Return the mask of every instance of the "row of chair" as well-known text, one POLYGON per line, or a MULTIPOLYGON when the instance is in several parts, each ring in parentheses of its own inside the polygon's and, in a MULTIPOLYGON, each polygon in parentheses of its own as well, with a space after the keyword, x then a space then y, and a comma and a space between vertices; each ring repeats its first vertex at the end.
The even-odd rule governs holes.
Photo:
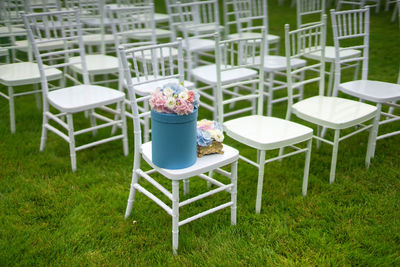
MULTIPOLYGON (((96 80, 91 77, 84 42, 82 11, 57 11, 24 15, 24 23, 39 67, 43 93, 43 123, 41 149, 44 147, 49 129, 69 142, 72 168, 76 169, 76 151, 116 139, 122 139, 125 154, 127 154, 127 133, 125 116, 133 117, 135 142, 134 168, 126 216, 130 214, 136 189, 148 196, 169 213, 173 219, 173 246, 175 253, 178 247, 178 230, 181 225, 226 207, 231 207, 231 223, 236 224, 236 197, 237 161, 238 157, 259 168, 256 205, 256 211, 260 213, 264 168, 266 163, 300 153, 306 154, 303 182, 303 195, 307 190, 312 138, 333 145, 330 182, 334 181, 339 141, 370 128, 366 162, 368 166, 373 153, 381 115, 381 104, 387 104, 397 108, 399 85, 367 81, 369 36, 369 9, 339 12, 331 12, 334 35, 335 77, 333 96, 325 96, 325 63, 326 53, 326 17, 322 16, 320 22, 290 31, 289 26, 285 26, 285 57, 279 57, 283 63, 283 72, 287 80, 284 85, 288 90, 288 109, 286 119, 264 116, 265 79, 268 44, 266 27, 258 27, 258 35, 239 35, 230 39, 222 40, 219 28, 212 33, 198 33, 193 24, 194 19, 184 19, 189 10, 216 5, 214 0, 186 3, 176 3, 181 21, 175 25, 181 29, 184 39, 176 42, 154 45, 154 41, 133 43, 129 40, 148 31, 138 31, 136 23, 146 17, 154 17, 154 7, 150 5, 138 7, 116 7, 108 6, 105 10, 110 23, 117 52, 119 90, 93 84, 96 80), (196 43, 206 39, 215 53, 215 64, 186 68, 197 81, 207 84, 201 91, 210 90, 209 98, 214 117, 222 123, 228 136, 257 150, 257 158, 255 162, 242 156, 234 148, 224 145, 225 154, 201 158, 193 167, 180 170, 168 170, 159 168, 152 163, 148 121, 149 111, 147 101, 151 90, 168 81, 184 81, 183 64, 193 57, 190 42, 196 43), (224 191, 231 193, 231 201, 179 222, 179 208, 197 200, 224 191), (218 188, 187 200, 179 201, 179 180, 184 180, 184 192, 188 192, 188 178, 197 175, 218 188), (97 130, 106 127, 121 129, 121 133, 86 145, 76 146, 75 136, 89 132, 96 134, 97 130), (341 66, 350 64, 361 60, 363 80, 341 83, 341 66), (172 209, 139 183, 139 176, 152 184, 172 201, 172 209), (74 131, 73 114, 86 110, 90 119, 90 127, 74 131), (307 89, 309 83, 318 83, 319 95, 304 100, 300 97, 295 98, 294 90, 301 91, 307 89), (377 107, 360 102, 336 97, 338 89, 348 93, 354 90, 357 97, 378 103, 377 107), (156 171, 172 180, 172 193, 149 176, 156 171), (318 126, 318 133, 314 136, 311 128, 290 121, 291 113, 318 126), (374 122, 341 137, 341 131, 371 120, 374 122), (214 171, 230 178, 230 184, 224 184, 213 177, 214 171), (343 41, 360 37, 364 44, 347 46, 343 41), (269 159, 264 158, 267 150, 279 149, 279 156, 269 159), (341 57, 340 52, 357 50, 362 52, 352 57, 341 57), (334 141, 324 138, 325 129, 334 129, 334 141), (53 45, 62 43, 54 52, 43 51, 40 47, 53 45), (141 167, 141 156, 153 169, 145 172, 141 167), (145 124, 145 144, 141 140, 141 123, 145 124), (313 55, 317 62, 311 65, 306 65, 306 59, 313 55), (66 135, 50 123, 54 122, 66 130, 66 135), (60 84, 53 84, 49 71, 55 71, 51 77, 56 77, 60 84), (126 102, 131 106, 132 114, 125 111, 126 102), (239 111, 249 112, 253 115, 239 116, 239 111), (231 165, 230 172, 220 167, 231 165), (200 72, 201 68, 207 68, 207 72, 200 72), (97 126, 96 120, 105 122, 97 126), (104 111, 112 114, 106 118, 104 111), (230 116, 237 116, 233 119, 226 120, 230 116), (124 87, 128 94, 125 98, 124 87)), ((238 11, 241 6, 260 11, 257 18, 263 20, 267 5, 265 0, 237 0, 232 2, 238 11)), ((381 122, 398 120, 392 111, 385 114, 392 119, 381 122)), ((154 33, 155 24, 154 19, 150 19, 150 32, 154 33)))

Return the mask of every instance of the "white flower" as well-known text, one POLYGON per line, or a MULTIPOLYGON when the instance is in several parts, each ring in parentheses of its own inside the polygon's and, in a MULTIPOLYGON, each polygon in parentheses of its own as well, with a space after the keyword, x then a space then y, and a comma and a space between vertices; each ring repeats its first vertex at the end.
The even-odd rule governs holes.
POLYGON ((174 108, 176 104, 176 100, 172 97, 168 97, 166 101, 166 104, 169 109, 173 109, 174 108))
POLYGON ((217 142, 223 142, 224 138, 224 136, 222 132, 218 130, 217 131, 217 132, 214 138, 217 142))
POLYGON ((184 91, 179 94, 179 99, 183 100, 187 100, 188 98, 188 93, 184 91))
POLYGON ((169 87, 165 88, 163 91, 164 95, 168 97, 172 96, 173 92, 173 90, 169 87))

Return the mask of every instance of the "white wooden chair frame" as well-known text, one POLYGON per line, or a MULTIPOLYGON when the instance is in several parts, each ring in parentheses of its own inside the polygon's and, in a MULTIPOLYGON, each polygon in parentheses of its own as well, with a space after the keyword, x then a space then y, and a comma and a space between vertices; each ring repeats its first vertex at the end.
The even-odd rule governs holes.
POLYGON ((194 51, 191 41, 196 40, 200 41, 210 39, 212 39, 214 33, 220 31, 219 17, 218 0, 209 0, 205 1, 190 1, 183 3, 177 1, 176 7, 179 12, 180 28, 183 34, 183 38, 185 55, 185 67, 187 74, 187 79, 192 81, 191 70, 195 67, 201 64, 210 64, 214 59, 214 54, 213 56, 214 47, 210 46, 206 48, 194 51), (209 30, 205 32, 199 31, 198 28, 205 24, 209 26, 209 30))
MULTIPOLYGON (((312 136, 317 140, 332 145, 333 147, 329 182, 333 183, 335 179, 337 157, 339 142, 365 130, 370 129, 368 145, 365 162, 368 167, 372 155, 373 137, 373 127, 376 127, 376 121, 369 125, 362 125, 354 131, 341 137, 340 131, 360 124, 373 119, 376 114, 376 110, 373 106, 355 101, 334 97, 324 96, 324 88, 325 82, 324 78, 325 70, 325 66, 324 57, 320 57, 320 61, 314 64, 306 66, 300 69, 292 70, 289 64, 287 71, 289 102, 286 119, 290 119, 292 113, 304 120, 308 121, 317 125, 318 129, 317 135, 312 136), (319 83, 319 95, 301 101, 295 104, 305 103, 305 105, 294 108, 292 96, 291 98, 293 88, 315 82, 319 83), (293 80, 292 75, 300 71, 317 72, 319 76, 307 78, 303 81, 297 83, 293 80), (362 113, 354 114, 351 121, 346 116, 346 120, 339 120, 332 115, 338 113, 347 112, 345 116, 353 114, 351 112, 363 109, 362 113), (334 140, 331 141, 321 136, 321 128, 327 129, 327 127, 334 130, 334 140), (324 103, 322 106, 317 103, 324 103), (323 112, 327 112, 327 117, 323 112)), ((326 15, 324 15, 322 23, 307 27, 291 31, 288 24, 285 25, 285 48, 288 61, 296 57, 300 57, 310 52, 319 51, 324 54, 326 38, 326 15)))
MULTIPOLYGON (((0 38, 9 38, 10 42, 5 47, 5 55, 7 59, 7 64, 3 65, 0 65, 0 83, 7 87, 7 92, 0 92, 0 96, 4 98, 9 102, 10 124, 11 133, 15 133, 16 129, 15 119, 15 98, 17 97, 34 94, 35 96, 37 107, 40 111, 41 105, 40 96, 41 90, 38 86, 41 82, 38 64, 34 62, 32 56, 28 56, 31 62, 22 62, 16 58, 15 51, 17 47, 15 45, 16 37, 26 37, 27 33, 22 24, 22 18, 20 19, 13 15, 19 15, 19 11, 24 11, 28 9, 27 2, 23 1, 12 4, 12 1, 2 1, 0 4, 0 9, 3 17, 1 19, 0 24, 4 23, 4 27, 0 27, 0 38), (20 87, 33 84, 33 89, 16 92, 14 87, 20 87), (9 50, 11 50, 11 57, 12 63, 10 63, 9 56, 9 50)), ((46 71, 45 73, 49 81, 59 81, 62 77, 61 71, 46 71)), ((29 55, 33 55, 31 49, 29 49, 29 55)), ((52 89, 57 88, 53 86, 52 89)))
POLYGON ((256 61, 257 55, 256 46, 260 47, 258 56, 265 54, 265 35, 263 30, 262 38, 241 38, 233 40, 227 40, 221 41, 217 33, 216 38, 217 86, 217 95, 218 121, 223 125, 227 135, 239 142, 249 146, 257 150, 257 163, 241 154, 239 158, 248 163, 258 168, 258 176, 256 200, 255 208, 257 213, 260 213, 261 207, 264 176, 264 167, 267 163, 278 160, 301 153, 306 153, 302 189, 302 194, 305 196, 307 192, 312 140, 312 129, 304 126, 281 119, 263 116, 264 58, 261 56, 259 62, 256 61), (261 141, 256 138, 252 139, 252 137, 243 135, 235 131, 235 121, 254 117, 259 120, 259 124, 240 125, 244 128, 255 126, 254 132, 261 131, 258 135, 264 135, 263 130, 267 130, 274 131, 275 136, 268 140, 261 141), (223 108, 237 101, 250 101, 253 107, 246 111, 255 110, 257 102, 257 115, 246 116, 228 121, 224 121, 224 118, 230 115, 237 115, 242 110, 237 110, 227 114, 223 108), (258 70, 256 75, 245 80, 233 81, 223 84, 221 78, 224 72, 240 68, 246 68, 258 70), (278 156, 266 159, 266 151, 284 147, 290 147, 291 151, 285 154, 281 153, 278 156), (235 94, 229 93, 229 88, 242 87, 246 87, 250 84, 256 85, 251 89, 249 94, 235 94), (236 55, 238 58, 238 65, 231 65, 226 61, 231 61, 236 55), (298 147, 299 143, 307 143, 305 148, 298 147), (259 128, 258 126, 265 123, 267 127, 259 128), (293 131, 293 126, 299 128, 293 131), (224 98, 224 94, 229 97, 228 99, 224 98), (285 134, 292 136, 289 139, 285 134), (281 128, 275 131, 275 127, 281 128), (237 46, 238 50, 233 47, 237 46))
MULTIPOLYGON (((136 191, 139 191, 148 197, 167 212, 172 218, 172 241, 173 253, 177 254, 179 235, 179 227, 197 219, 225 208, 231 207, 231 224, 236 225, 237 181, 237 171, 238 151, 234 149, 224 145, 225 155, 212 155, 197 159, 195 165, 184 169, 172 170, 163 169, 156 166, 152 163, 151 156, 151 141, 142 145, 140 121, 140 118, 151 115, 149 111, 143 113, 139 113, 136 96, 131 76, 131 71, 129 68, 128 57, 134 61, 135 53, 141 54, 142 48, 137 48, 125 49, 122 45, 120 49, 120 54, 128 87, 128 91, 132 106, 133 121, 134 127, 135 149, 132 180, 130 190, 125 216, 126 218, 130 215, 136 191), (183 220, 180 220, 179 209, 184 206, 223 191, 230 193, 231 197, 230 201, 192 216, 183 220), (182 201, 179 196, 179 181, 184 180, 184 194, 188 193, 188 179, 193 176, 197 176, 216 186, 217 188, 182 201), (152 185, 172 202, 172 206, 167 205, 161 199, 139 184, 139 178, 142 178, 152 185), (163 186, 150 176, 156 171, 172 182, 172 192, 163 186), (229 178, 231 182, 227 184, 222 183, 208 175, 203 173, 215 171, 229 178), (141 167, 141 161, 142 157, 151 166, 152 170, 144 171, 141 167), (220 168, 229 165, 231 168, 229 172, 220 168)), ((151 46, 155 49, 165 46, 179 46, 179 50, 183 50, 181 42, 168 44, 151 46)), ((146 96, 146 101, 150 96, 146 96)))
POLYGON ((375 7, 376 9, 376 13, 379 13, 380 7, 380 0, 338 0, 337 3, 336 10, 341 10, 341 7, 343 4, 348 5, 352 5, 352 7, 353 9, 358 8, 364 8, 367 4, 372 7, 375 7), (374 3, 369 3, 369 2, 373 2, 374 3))
MULTIPOLYGON (((115 121, 101 114, 95 112, 96 108, 102 109, 105 105, 122 103, 124 99, 124 95, 116 90, 98 86, 93 87, 89 82, 88 72, 86 67, 85 54, 80 23, 78 10, 72 11, 61 11, 27 14, 22 14, 29 39, 32 44, 35 56, 38 62, 41 79, 43 98, 43 117, 42 132, 40 148, 41 152, 45 147, 47 136, 47 130, 55 133, 69 143, 72 170, 76 171, 76 152, 97 145, 116 140, 121 139, 125 156, 128 154, 128 142, 125 115, 124 105, 121 106, 121 112, 112 112, 119 115, 120 119, 115 121), (63 68, 64 69, 64 77, 72 80, 76 85, 81 83, 68 74, 65 70, 73 64, 81 64, 83 71, 83 78, 84 84, 76 86, 63 88, 49 93, 49 86, 45 71, 51 69, 63 68), (92 132, 95 136, 99 128, 111 127, 116 124, 122 130, 121 134, 106 138, 86 144, 78 146, 75 143, 75 136, 89 132, 92 132), (82 111, 89 111, 91 127, 80 130, 75 130, 73 123, 73 114, 82 111), (64 42, 64 50, 42 53, 38 49, 38 45, 49 42, 53 42, 56 40, 64 42), (81 99, 82 102, 91 96, 85 95, 85 91, 94 93, 99 90, 103 92, 94 101, 85 103, 79 103, 75 101, 62 103, 63 99, 68 97, 81 99), (54 62, 48 66, 44 65, 43 62, 46 58, 55 56, 64 56, 65 61, 61 62, 54 62), (69 57, 75 53, 80 55, 81 61, 72 63, 68 61, 69 57), (51 101, 48 94, 52 93, 57 97, 56 92, 59 92, 61 101, 56 101, 53 96, 51 101), (50 124, 50 120, 68 132, 66 134, 50 124), (58 110, 58 114, 54 114, 49 107, 53 105, 58 110), (57 26, 51 29, 51 24, 56 26, 57 22, 61 22, 62 29, 57 26), (96 119, 103 120, 104 124, 96 125, 96 119), (73 92, 84 93, 79 97, 73 92), (67 122, 62 121, 65 116, 67 118, 67 122), (62 28, 66 26, 67 32, 62 28), (40 29, 44 27, 45 31, 40 29), (70 90, 69 95, 67 90, 70 90)), ((65 87, 65 79, 63 84, 65 87)))
MULTIPOLYGON (((301 28, 314 25, 321 23, 326 10, 325 5, 325 0, 297 0, 296 10, 297 18, 297 27, 301 28), (303 22, 306 18, 310 19, 310 17, 314 18, 317 14, 321 18, 317 21, 313 21, 305 23, 303 22)), ((330 63, 330 67, 329 71, 326 71, 325 74, 328 75, 328 82, 327 95, 331 97, 333 88, 335 69, 335 58, 333 54, 329 59, 325 58, 325 63, 330 63)), ((343 66, 343 69, 350 68, 354 68, 354 79, 358 78, 360 65, 358 61, 351 64, 347 64, 343 66)), ((355 50, 350 52, 355 55, 349 57, 355 58, 359 56, 361 52, 354 49, 355 50)), ((334 46, 325 46, 325 51, 329 50, 334 52, 334 46)), ((305 55, 306 58, 314 59, 318 59, 316 55, 305 55)), ((349 49, 345 51, 350 51, 349 49)))
MULTIPOLYGON (((233 1, 234 13, 235 14, 236 30, 239 37, 246 37, 243 35, 249 32, 253 32, 259 30, 259 27, 253 22, 261 19, 263 22, 262 28, 263 26, 266 30, 265 31, 268 37, 268 46, 265 51, 267 55, 272 51, 275 55, 279 55, 280 43, 280 37, 276 35, 269 35, 268 10, 268 5, 267 0, 263 1, 251 0, 229 0, 233 1), (274 39, 269 40, 272 36, 274 39)), ((227 34, 228 38, 230 38, 228 32, 227 34)))
POLYGON ((400 134, 400 130, 384 134, 378 135, 379 126, 400 120, 400 116, 395 114, 394 109, 400 110, 400 105, 396 103, 400 100, 400 85, 398 84, 375 81, 368 81, 369 38, 370 12, 369 6, 362 9, 346 11, 337 11, 331 10, 332 25, 333 29, 336 54, 338 54, 338 46, 344 46, 343 43, 353 39, 363 41, 355 42, 351 45, 347 45, 346 49, 357 49, 362 50, 362 55, 358 58, 342 60, 336 55, 335 70, 335 89, 334 93, 336 96, 339 90, 345 93, 370 102, 376 103, 377 111, 375 119, 377 125, 373 130, 373 144, 371 157, 375 156, 376 141, 400 134), (346 84, 341 82, 341 75, 342 65, 352 61, 356 61, 361 62, 362 68, 362 75, 361 80, 351 82, 359 82, 357 85, 363 82, 366 83, 366 87, 370 88, 373 92, 353 90, 348 90, 346 84), (387 111, 382 110, 384 106, 388 107, 387 111))

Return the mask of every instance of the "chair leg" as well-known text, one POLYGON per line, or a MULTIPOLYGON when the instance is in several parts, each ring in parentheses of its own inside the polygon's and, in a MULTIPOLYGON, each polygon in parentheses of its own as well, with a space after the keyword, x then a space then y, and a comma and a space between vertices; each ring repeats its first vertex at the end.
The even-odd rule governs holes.
MULTIPOLYGON (((134 186, 138 183, 139 176, 137 172, 136 173, 136 168, 133 168, 132 174, 132 178, 130 190, 128 201, 125 213, 125 219, 126 219, 130 216, 135 196, 136 190, 134 186)), ((139 159, 140 161, 140 158, 139 159)))
MULTIPOLYGON (((211 182, 207 181, 207 188, 210 189, 212 185, 211 182)), ((208 175, 208 176, 212 178, 213 176, 213 171, 210 171, 208 175)))
POLYGON ((272 105, 273 95, 274 77, 274 73, 272 72, 270 72, 268 77, 269 81, 268 90, 269 90, 267 102, 267 116, 271 116, 272 114, 272 105))
POLYGON ((177 253, 179 237, 179 181, 174 180, 173 182, 172 180, 172 238, 173 254, 176 255, 177 253))
POLYGON ((41 138, 40 151, 43 151, 45 147, 47 139, 47 128, 46 126, 48 123, 47 115, 45 113, 48 111, 47 108, 44 108, 43 113, 42 131, 41 138))
MULTIPOLYGON (((304 96, 304 85, 302 85, 299 89, 299 95, 300 93, 299 100, 303 100, 304 96)), ((299 79, 301 80, 299 81, 304 81, 305 75, 305 71, 301 71, 299 79)))
POLYGON ((305 161, 304 174, 303 179, 302 192, 303 196, 306 196, 307 192, 308 182, 309 173, 310 161, 312 146, 312 137, 307 143, 307 149, 305 161))
POLYGON ((327 96, 332 96, 333 80, 334 74, 335 64, 334 62, 330 62, 330 68, 328 82, 328 87, 327 96))
POLYGON ((129 153, 128 139, 127 128, 125 108, 124 100, 120 102, 121 104, 121 117, 122 123, 121 128, 123 137, 122 139, 124 156, 127 156, 129 153))
MULTIPOLYGON (((318 125, 317 128, 317 136, 320 137, 321 137, 321 131, 322 127, 318 125)), ((316 144, 317 145, 317 149, 319 150, 321 143, 321 142, 318 138, 316 144)))
MULTIPOLYGON (((113 125, 111 131, 111 135, 114 135, 116 132, 118 127, 116 126, 118 125, 113 125)), ((116 105, 116 112, 118 113, 121 109, 120 104, 121 106, 121 104, 119 101, 116 105)), ((119 115, 118 114, 114 114, 114 121, 115 121, 119 119, 119 115)), ((123 103, 122 103, 123 106, 125 104, 123 103)))
MULTIPOLYGON (((96 119, 94 115, 93 116, 94 112, 94 109, 91 109, 90 112, 90 121, 91 127, 95 127, 96 125, 96 119)), ((92 135, 95 136, 97 135, 97 130, 95 129, 93 130, 92 131, 92 135)))
POLYGON ((371 158, 373 158, 375 154, 376 144, 376 140, 378 133, 379 128, 379 124, 381 113, 382 104, 378 102, 377 107, 377 113, 373 121, 373 125, 371 129, 370 130, 368 144, 367 152, 366 157, 366 165, 367 169, 369 167, 371 158))
MULTIPOLYGON (((41 106, 40 93, 35 93, 35 98, 38 111, 39 109, 40 111, 41 106)), ((38 90, 38 84, 34 84, 34 89, 37 90, 38 90)))
POLYGON ((231 181, 233 185, 233 186, 231 189, 231 200, 232 204, 231 209, 231 225, 236 225, 237 221, 237 177, 237 171, 238 161, 235 161, 235 162, 231 164, 231 181))
POLYGON ((336 128, 335 132, 333 148, 331 164, 330 175, 330 183, 333 183, 335 179, 335 175, 337 159, 338 148, 339 144, 340 130, 336 128))
POLYGON ((256 213, 260 213, 261 207, 262 192, 263 186, 264 170, 265 154, 265 150, 261 150, 260 153, 258 162, 259 166, 258 179, 257 189, 256 204, 256 213))
POLYGON ((189 192, 189 179, 184 179, 183 182, 183 189, 184 195, 187 195, 189 192))
POLYGON ((67 116, 68 131, 69 137, 70 154, 71 160, 71 165, 73 173, 75 170, 76 172, 76 158, 75 141, 74 134, 73 119, 72 114, 68 113, 67 116))
POLYGON ((10 118, 10 125, 11 133, 13 133, 14 134, 16 130, 15 121, 15 116, 14 99, 14 94, 13 87, 11 86, 9 86, 8 89, 9 106, 10 118))

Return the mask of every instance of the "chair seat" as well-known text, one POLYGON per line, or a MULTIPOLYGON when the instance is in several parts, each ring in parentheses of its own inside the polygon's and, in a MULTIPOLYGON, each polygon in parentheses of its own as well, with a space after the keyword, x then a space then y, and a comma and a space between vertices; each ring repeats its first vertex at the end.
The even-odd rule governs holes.
POLYGON ((8 53, 8 49, 6 48, 0 48, 0 56, 6 56, 10 53, 8 53))
MULTIPOLYGON (((218 32, 220 32, 225 28, 222 26, 217 26, 216 28, 215 24, 209 23, 192 23, 194 24, 187 23, 185 27, 186 27, 187 32, 190 34, 206 34, 218 32)), ((181 31, 183 31, 183 27, 185 26, 179 25, 176 27, 181 31)))
POLYGON ((239 158, 239 151, 227 145, 223 144, 223 148, 224 154, 213 154, 198 158, 195 164, 189 167, 181 169, 166 169, 158 167, 152 163, 152 142, 148 142, 142 145, 141 150, 143 157, 148 163, 151 166, 167 178, 173 180, 179 180, 187 178, 201 174, 226 165, 233 162, 239 158))
POLYGON ((389 83, 385 82, 369 80, 358 80, 354 81, 343 83, 339 85, 339 90, 351 95, 362 99, 379 103, 383 103, 393 101, 400 100, 400 84, 389 83))
POLYGON ((186 41, 184 40, 182 44, 182 46, 183 48, 192 52, 209 51, 214 51, 215 47, 215 43, 214 40, 205 39, 193 38, 186 41), (187 41, 189 44, 189 49, 187 49, 187 41))
MULTIPOLYGON (((37 63, 27 62, 22 62, 20 63, 16 63, 1 65, 0 68, 0 83, 6 86, 17 86, 29 84, 39 83, 41 82, 41 78, 39 70, 39 67, 37 63)), ((62 72, 57 69, 46 69, 45 73, 48 80, 54 80, 62 78, 62 72)), ((45 64, 44 67, 48 67, 45 64)))
MULTIPOLYGON (((246 68, 238 68, 230 70, 221 72, 221 79, 222 83, 232 82, 250 78, 251 77, 257 75, 257 71, 252 69, 246 68)), ((216 65, 212 64, 213 65, 207 65, 195 68, 191 72, 195 79, 204 82, 208 84, 216 84, 217 80, 216 65)), ((228 68, 233 68, 229 65, 227 66, 221 66, 221 69, 228 68)))
POLYGON ((313 134, 313 130, 310 128, 303 125, 279 118, 256 115, 252 115, 239 118, 224 122, 224 129, 227 135, 240 142, 257 149, 262 150, 268 150, 275 149, 294 144, 305 141, 311 138, 313 134))
MULTIPOLYGON (((151 40, 153 36, 153 33, 149 30, 139 31, 141 30, 136 30, 134 33, 126 35, 130 38, 138 40, 151 40)), ((171 31, 165 29, 155 28, 155 32, 156 38, 160 38, 162 39, 166 38, 170 38, 171 34, 171 31)))
MULTIPOLYGON (((102 38, 101 34, 87 34, 82 36, 83 41, 85 45, 92 45, 101 44, 102 38)), ((104 43, 109 44, 114 44, 114 36, 111 34, 105 34, 104 33, 103 38, 104 43)))
POLYGON ((314 96, 298 102, 292 106, 293 111, 298 117, 313 123, 326 127, 334 129, 342 129, 354 126, 372 118, 376 115, 377 107, 357 101, 342 98, 322 96, 314 96))
MULTIPOLYGON (((98 54, 94 55, 85 55, 87 67, 89 74, 94 75, 107 74, 111 73, 115 73, 119 71, 119 62, 117 57, 109 56, 107 55, 98 54)), ((71 65, 70 68, 74 71, 80 73, 82 73, 82 66, 81 64, 77 64, 75 65, 71 65)), ((81 60, 81 56, 78 56, 70 58, 70 62, 80 62, 81 60)))
MULTIPOLYGON (((63 49, 64 47, 64 42, 60 40, 54 39, 55 40, 51 42, 41 43, 37 44, 37 46, 40 51, 47 50, 63 49)), ((16 48, 17 49, 24 52, 28 52, 28 40, 20 40, 15 42, 16 48)))
POLYGON ((125 99, 125 94, 117 90, 112 89, 101 86, 93 85, 86 85, 84 84, 51 91, 48 94, 48 99, 50 104, 56 108, 63 112, 68 112, 72 113, 86 110, 114 103, 125 99))
POLYGON ((158 13, 154 13, 154 21, 157 23, 161 23, 170 21, 169 20, 169 16, 168 14, 158 13))
POLYGON ((1 26, 0 29, 0 36, 8 36, 12 35, 17 36, 22 36, 27 34, 26 30, 22 27, 12 27, 8 28, 7 26, 1 26))
MULTIPOLYGON (((82 18, 81 21, 84 24, 93 27, 97 27, 97 28, 101 26, 101 22, 99 17, 94 17, 96 18, 82 18)), ((103 21, 103 25, 107 27, 111 26, 112 22, 113 22, 112 19, 108 18, 104 18, 103 21)))
MULTIPOLYGON (((361 55, 361 51, 353 49, 347 49, 349 50, 345 50, 339 51, 340 60, 341 59, 345 59, 355 57, 357 57, 361 55)), ((328 62, 334 62, 335 60, 335 47, 333 46, 326 46, 325 49, 325 61, 328 62)), ((305 57, 316 60, 320 60, 321 52, 322 51, 320 51, 311 53, 305 55, 305 57)))
MULTIPOLYGON (((287 60, 286 57, 280 56, 276 56, 268 55, 264 57, 264 71, 267 72, 282 71, 286 71, 287 67, 286 65, 287 60)), ((293 58, 292 60, 291 58, 291 67, 294 69, 299 68, 305 66, 307 62, 305 60, 297 58, 293 58)), ((256 57, 254 61, 256 61, 253 63, 259 64, 260 60, 260 57, 256 57)), ((249 59, 249 63, 251 63, 250 61, 249 59)))
MULTIPOLYGON (((146 78, 150 81, 149 82, 144 84, 139 85, 135 85, 138 81, 143 82, 145 78, 143 76, 139 81, 136 77, 131 79, 134 85, 133 88, 134 88, 136 94, 143 96, 151 94, 156 88, 162 88, 164 84, 171 83, 177 83, 180 81, 177 79, 169 78, 169 79, 154 81, 156 82, 151 82, 151 80, 154 80, 154 76, 150 75, 146 78)), ((194 89, 195 85, 194 83, 190 81, 184 80, 184 87, 188 88, 189 89, 194 89)), ((156 78, 158 79, 161 77, 159 76, 156 78)), ((127 87, 125 81, 125 88, 127 87)))
MULTIPOLYGON (((259 38, 261 35, 261 33, 255 32, 241 32, 243 33, 238 33, 230 34, 226 37, 229 39, 246 38, 259 38)), ((279 42, 280 38, 280 37, 276 35, 268 34, 267 37, 268 42, 271 43, 275 43, 279 42)))

